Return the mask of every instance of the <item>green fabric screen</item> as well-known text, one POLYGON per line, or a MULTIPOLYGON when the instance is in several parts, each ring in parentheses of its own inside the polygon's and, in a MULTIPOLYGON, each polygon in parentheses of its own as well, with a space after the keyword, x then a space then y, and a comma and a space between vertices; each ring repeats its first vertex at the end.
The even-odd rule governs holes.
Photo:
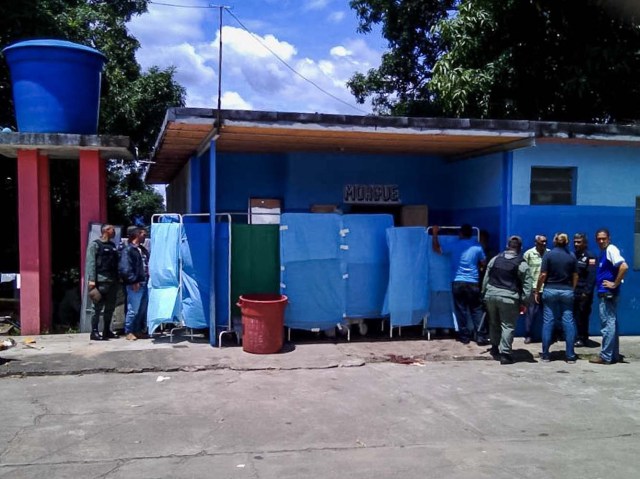
POLYGON ((232 316, 241 316, 240 310, 236 305, 239 296, 244 294, 265 293, 271 293, 276 294, 280 293, 279 225, 256 225, 232 224, 231 271, 231 288, 232 316))

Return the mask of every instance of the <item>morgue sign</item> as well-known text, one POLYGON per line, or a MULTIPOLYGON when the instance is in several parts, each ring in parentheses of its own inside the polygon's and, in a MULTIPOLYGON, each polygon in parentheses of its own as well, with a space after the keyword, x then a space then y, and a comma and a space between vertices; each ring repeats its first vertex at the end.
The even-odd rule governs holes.
POLYGON ((399 189, 397 185, 354 184, 346 184, 343 190, 343 202, 346 204, 400 204, 400 200, 399 189))

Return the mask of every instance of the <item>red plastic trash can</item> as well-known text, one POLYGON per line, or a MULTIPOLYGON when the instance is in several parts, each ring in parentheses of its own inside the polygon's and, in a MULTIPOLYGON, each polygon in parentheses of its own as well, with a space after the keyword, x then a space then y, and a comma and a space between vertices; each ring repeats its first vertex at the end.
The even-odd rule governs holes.
POLYGON ((268 354, 277 353, 282 349, 284 336, 284 313, 288 300, 287 296, 276 294, 249 294, 240 296, 237 305, 241 308, 242 322, 242 345, 245 352, 257 354, 268 354))

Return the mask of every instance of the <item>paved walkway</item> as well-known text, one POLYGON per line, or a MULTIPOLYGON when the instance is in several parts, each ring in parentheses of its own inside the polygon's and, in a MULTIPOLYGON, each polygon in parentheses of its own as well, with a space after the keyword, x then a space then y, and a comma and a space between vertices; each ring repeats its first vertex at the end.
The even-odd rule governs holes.
MULTIPOLYGON (((179 336, 170 342, 168 335, 146 340, 128 341, 122 338, 108 341, 89 341, 87 333, 20 337, 13 337, 17 344, 9 350, 0 352, 4 364, 0 365, 0 377, 15 376, 68 375, 106 372, 119 373, 190 371, 221 369, 242 370, 274 370, 319 369, 342 367, 354 367, 375 362, 417 363, 443 361, 492 360, 487 348, 472 344, 464 345, 452 339, 436 339, 432 340, 409 338, 359 340, 355 341, 320 339, 316 341, 286 343, 281 354, 259 355, 244 352, 242 347, 231 344, 221 348, 210 346, 204 338, 179 336)), ((522 337, 514 340, 514 356, 517 362, 537 362, 541 343, 524 344, 522 337)), ((640 337, 622 337, 621 351, 627 361, 640 360, 640 337)), ((590 348, 577 348, 580 359, 585 361, 599 352, 599 337, 594 337, 590 348)), ((564 344, 557 343, 552 346, 552 359, 560 361, 564 359, 564 344)), ((592 365, 594 368, 617 367, 592 365)))

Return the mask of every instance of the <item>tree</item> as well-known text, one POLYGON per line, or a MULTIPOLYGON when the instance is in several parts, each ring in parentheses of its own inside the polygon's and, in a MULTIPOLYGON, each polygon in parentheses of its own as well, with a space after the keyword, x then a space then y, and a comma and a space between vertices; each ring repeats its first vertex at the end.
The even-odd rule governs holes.
MULTIPOLYGON (((142 180, 145 163, 137 160, 149 158, 168 106, 184 106, 185 90, 175 81, 173 68, 162 69, 155 67, 143 73, 134 56, 140 44, 127 30, 126 23, 134 16, 146 11, 148 0, 22 0, 18 2, 0 2, 0 48, 20 40, 35 38, 53 38, 71 41, 93 47, 105 54, 108 60, 102 76, 99 133, 130 136, 139 158, 132 162, 109 161, 108 170, 108 217, 110 222, 117 224, 130 224, 137 220, 148 223, 152 214, 164 210, 162 197, 142 180)), ((78 182, 78 161, 57 160, 50 163, 52 219, 52 268, 54 276, 54 301, 78 276, 79 227, 78 182)), ((15 126, 12 97, 7 65, 3 60, 0 64, 0 126, 15 126)), ((17 271, 17 222, 10 220, 8 230, 0 239, 0 254, 4 271, 17 271)), ((0 197, 3 207, 16 211, 15 182, 15 162, 0 161, 0 176, 4 182, 0 197)))
MULTIPOLYGON (((592 122, 624 122, 638 117, 640 112, 640 85, 636 80, 640 71, 640 26, 639 11, 624 7, 632 4, 620 0, 526 0, 462 0, 457 3, 455 12, 440 16, 430 23, 431 46, 438 50, 434 61, 417 65, 425 79, 417 96, 406 98, 400 95, 396 98, 378 87, 376 76, 386 64, 364 76, 355 75, 349 85, 359 101, 373 95, 376 105, 388 103, 392 113, 405 111, 420 114, 432 112, 446 116, 456 116, 592 122)), ((404 59, 404 51, 422 51, 422 44, 412 42, 399 51, 390 40, 390 50, 387 54, 406 68, 414 67, 404 59)), ((411 78, 401 69, 402 75, 391 71, 387 83, 400 82, 400 92, 413 84, 406 81, 411 78)), ((404 6, 412 1, 388 2, 351 1, 360 4, 398 3, 404 6)), ((407 17, 405 23, 410 31, 418 20, 407 17)), ((386 22, 384 15, 376 18, 379 22, 386 22)), ((359 14, 362 22, 370 19, 359 14)))
POLYGON ((350 6, 355 10, 359 20, 358 32, 369 33, 375 24, 381 24, 383 37, 388 41, 389 51, 382 56, 380 68, 369 70, 366 74, 356 73, 347 84, 359 103, 362 103, 370 96, 376 113, 414 116, 440 113, 433 102, 429 87, 432 66, 442 52, 439 39, 433 32, 434 27, 454 6, 456 0, 350 0, 350 6))
MULTIPOLYGON (((161 69, 154 67, 143 73, 134 56, 140 44, 127 30, 126 24, 132 17, 146 11, 148 0, 25 0, 20 2, 3 2, 0 6, 0 45, 5 46, 19 40, 47 37, 68 40, 93 47, 105 54, 108 59, 103 76, 99 129, 100 133, 129 136, 143 158, 150 154, 156 136, 168 106, 184 106, 185 91, 173 78, 174 68, 161 69)), ((3 61, 0 67, 0 125, 11 125, 15 127, 8 68, 3 61)))
POLYGON ((164 211, 163 197, 142 181, 142 166, 136 167, 118 160, 111 160, 109 167, 109 174, 107 179, 108 191, 108 216, 112 223, 124 225, 138 223, 149 225, 152 215, 164 211))

